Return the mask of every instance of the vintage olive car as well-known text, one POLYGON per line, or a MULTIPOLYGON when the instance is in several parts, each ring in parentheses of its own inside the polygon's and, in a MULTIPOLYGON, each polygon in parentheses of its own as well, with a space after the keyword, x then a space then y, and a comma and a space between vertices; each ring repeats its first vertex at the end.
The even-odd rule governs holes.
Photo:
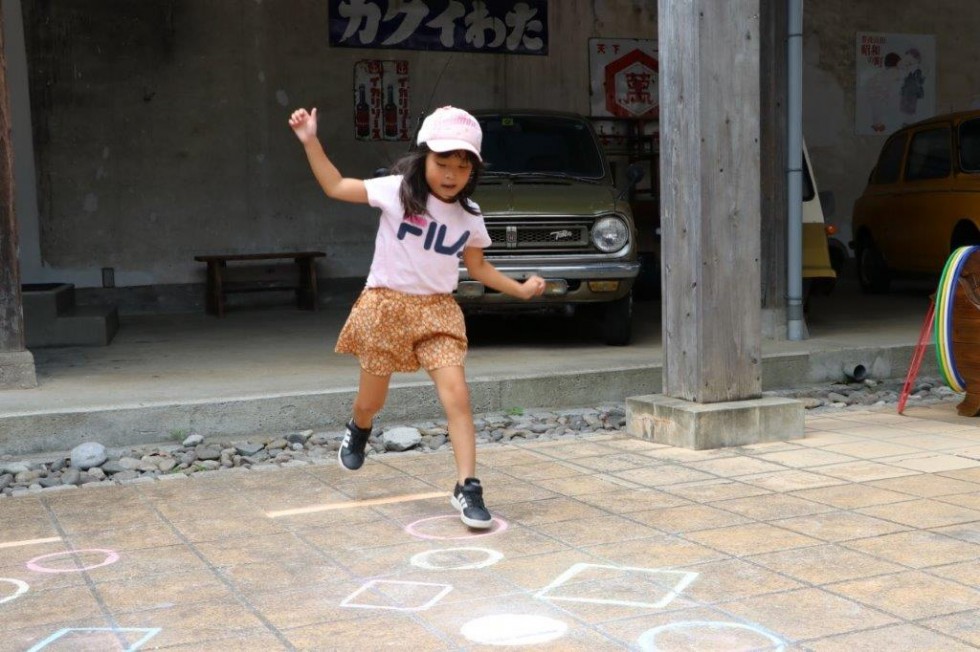
POLYGON ((960 246, 980 244, 980 110, 942 115, 904 127, 893 134, 885 142, 862 195, 855 203, 852 216, 852 228, 860 285, 868 293, 886 292, 894 276, 925 275, 939 277, 950 253, 960 246))
MULTIPOLYGON (((616 188, 609 165, 588 119, 572 113, 530 111, 474 112, 483 129, 482 153, 486 167, 473 198, 480 205, 492 243, 484 254, 501 272, 520 280, 536 273, 548 282, 544 296, 526 303, 497 292, 469 278, 466 269, 461 265, 459 286, 455 295, 465 312, 495 312, 548 307, 557 308, 593 307, 600 311, 601 337, 610 345, 628 345, 631 336, 632 288, 640 267, 636 247, 636 231, 625 188, 616 188)), ((635 184, 643 172, 638 167, 630 169, 630 182, 635 184)))

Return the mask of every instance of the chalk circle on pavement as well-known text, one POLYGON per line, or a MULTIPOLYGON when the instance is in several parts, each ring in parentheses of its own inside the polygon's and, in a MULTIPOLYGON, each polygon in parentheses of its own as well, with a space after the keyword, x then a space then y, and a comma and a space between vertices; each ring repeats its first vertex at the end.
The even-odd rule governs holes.
POLYGON ((500 614, 481 617, 468 622, 459 630, 470 641, 480 644, 500 646, 523 646, 544 643, 563 637, 568 628, 567 624, 549 617, 523 614, 500 614))
POLYGON ((10 578, 0 578, 0 582, 8 582, 13 584, 17 587, 14 593, 4 597, 0 597, 0 604, 2 604, 13 600, 20 596, 29 590, 29 585, 25 582, 21 580, 10 578))
POLYGON ((678 621, 659 626, 646 631, 638 638, 637 645, 642 652, 658 652, 662 650, 687 649, 763 649, 781 652, 785 650, 785 641, 759 626, 733 622, 717 621, 678 621), (730 636, 740 636, 727 630, 745 630, 741 636, 743 640, 733 641, 730 636), (768 641, 764 644, 758 641, 760 637, 768 641), (747 636, 754 640, 744 640, 747 636))
POLYGON ((32 571, 45 573, 65 573, 82 572, 109 565, 114 563, 120 559, 119 554, 114 551, 106 549, 79 549, 47 554, 32 559, 27 563, 27 567, 32 571), (105 554, 105 559, 100 563, 87 566, 68 568, 52 568, 41 564, 40 562, 68 556, 74 557, 88 553, 105 554))
POLYGON ((470 539, 495 535, 500 533, 508 529, 509 525, 506 520, 496 517, 492 518, 492 527, 486 530, 471 530, 466 534, 459 536, 443 536, 435 534, 427 534, 422 531, 422 526, 431 522, 449 519, 458 521, 459 517, 456 515, 443 515, 425 518, 415 521, 405 527, 405 531, 410 535, 420 539, 429 540, 457 540, 470 539))
POLYGON ((411 558, 410 563, 416 567, 433 570, 464 570, 484 568, 494 564, 503 558, 503 554, 494 550, 475 547, 459 547, 455 548, 429 550, 418 553, 411 558), (470 553, 477 553, 485 558, 472 561, 469 560, 478 556, 470 553))

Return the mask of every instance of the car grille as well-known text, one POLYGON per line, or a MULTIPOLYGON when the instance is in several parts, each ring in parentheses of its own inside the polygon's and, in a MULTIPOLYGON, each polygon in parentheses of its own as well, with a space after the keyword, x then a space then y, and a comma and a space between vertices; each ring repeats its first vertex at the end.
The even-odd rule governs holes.
POLYGON ((488 230, 492 243, 488 250, 495 251, 510 251, 519 250, 530 253, 544 251, 591 251, 588 225, 583 223, 550 223, 488 224, 488 230))

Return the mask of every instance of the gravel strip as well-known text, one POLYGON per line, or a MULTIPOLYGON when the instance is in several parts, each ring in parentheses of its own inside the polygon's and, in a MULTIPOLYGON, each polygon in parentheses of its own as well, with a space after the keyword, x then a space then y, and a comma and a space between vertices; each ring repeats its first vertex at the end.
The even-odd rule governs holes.
MULTIPOLYGON (((0 498, 46 491, 183 478, 209 472, 252 469, 258 471, 315 464, 334 464, 344 432, 307 430, 235 439, 191 433, 176 433, 180 443, 111 450, 94 441, 79 445, 68 454, 26 458, 0 456, 0 498)), ((590 408, 554 410, 515 409, 476 416, 477 440, 479 447, 522 441, 567 439, 623 430, 626 422, 625 406, 608 404, 590 408)), ((767 392, 763 395, 801 399, 809 415, 861 409, 896 407, 905 381, 881 381, 870 379, 862 381, 767 392)), ((369 442, 371 456, 411 451, 425 454, 450 448, 445 421, 430 421, 413 424, 378 424, 369 442)), ((961 398, 937 378, 920 378, 914 385, 907 402, 911 406, 957 401, 961 398)))

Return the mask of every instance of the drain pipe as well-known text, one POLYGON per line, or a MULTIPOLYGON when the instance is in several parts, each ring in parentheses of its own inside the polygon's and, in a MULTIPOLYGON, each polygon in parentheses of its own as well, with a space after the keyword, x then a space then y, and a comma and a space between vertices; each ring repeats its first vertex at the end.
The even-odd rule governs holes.
POLYGON ((787 209, 787 336, 790 341, 805 340, 805 328, 802 293, 802 97, 803 93, 802 76, 802 54, 803 0, 788 0, 787 72, 788 76, 787 101, 787 209))
POLYGON ((846 382, 855 382, 859 383, 865 381, 867 378, 867 369, 865 365, 861 364, 849 364, 845 362, 842 367, 846 382))

